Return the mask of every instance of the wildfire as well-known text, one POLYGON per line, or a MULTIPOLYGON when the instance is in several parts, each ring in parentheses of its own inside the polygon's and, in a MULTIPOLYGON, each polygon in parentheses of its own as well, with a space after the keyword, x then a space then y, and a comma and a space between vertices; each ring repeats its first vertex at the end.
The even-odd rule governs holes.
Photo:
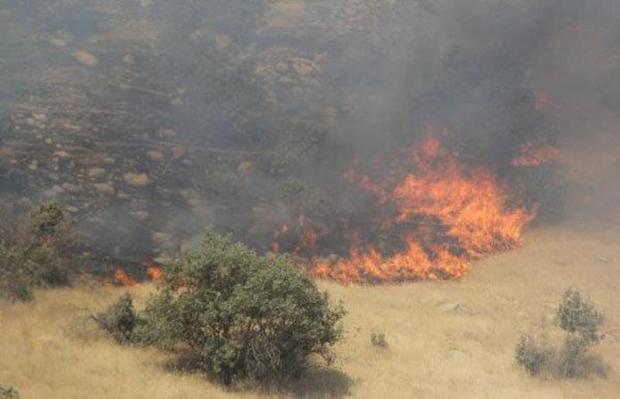
POLYGON ((114 272, 114 282, 119 285, 125 287, 131 288, 137 286, 138 282, 126 273, 123 269, 119 268, 117 268, 114 272))
POLYGON ((469 261, 485 255, 512 248, 519 244, 522 231, 534 217, 534 213, 522 208, 511 209, 507 204, 505 188, 491 171, 481 168, 466 172, 456 155, 444 148, 439 140, 429 134, 428 139, 408 153, 409 172, 393 187, 386 187, 353 170, 346 173, 347 181, 356 183, 363 189, 375 194, 378 205, 395 207, 397 212, 382 224, 386 228, 402 230, 400 236, 402 249, 388 255, 375 246, 353 243, 348 258, 332 261, 316 261, 310 273, 316 277, 329 278, 345 283, 356 282, 393 282, 426 279, 444 279, 461 277, 467 272, 469 261))
POLYGON ((150 266, 147 266, 146 272, 150 279, 155 282, 162 280, 163 276, 163 272, 161 268, 157 266, 153 265, 148 265, 150 266))

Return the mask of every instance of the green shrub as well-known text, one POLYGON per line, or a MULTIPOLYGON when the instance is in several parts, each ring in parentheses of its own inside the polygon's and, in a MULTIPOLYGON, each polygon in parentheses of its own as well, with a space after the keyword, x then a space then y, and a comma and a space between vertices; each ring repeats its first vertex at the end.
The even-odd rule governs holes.
POLYGON ((386 348, 388 345, 386 338, 384 333, 372 333, 371 336, 371 341, 372 345, 377 347, 386 348))
POLYGON ((37 207, 28 212, 25 206, 21 206, 5 203, 0 203, 0 216, 3 222, 0 228, 0 297, 8 297, 18 300, 31 299, 33 287, 68 285, 70 275, 76 266, 75 247, 75 239, 69 223, 61 206, 57 204, 45 204, 37 207))
POLYGON ((516 347, 516 359, 518 363, 525 368, 530 375, 538 375, 549 369, 555 356, 555 351, 543 343, 536 340, 532 337, 528 335, 523 335, 516 347))
POLYGON ((19 399, 20 395, 18 390, 11 386, 4 385, 0 385, 0 399, 19 399))
POLYGON ((594 305, 582 297, 580 293, 576 290, 571 288, 566 291, 557 311, 557 323, 561 329, 565 331, 566 335, 563 348, 559 361, 559 368, 561 375, 571 378, 573 378, 588 372, 583 368, 586 361, 586 355, 591 346, 598 342, 602 339, 599 329, 603 319, 601 314, 594 309, 594 305))
POLYGON ((133 303, 133 299, 128 292, 120 298, 116 303, 111 306, 104 312, 95 317, 94 320, 114 338, 119 343, 124 344, 128 344, 136 341, 134 334, 136 328, 140 321, 135 311, 133 303))
POLYGON ((601 337, 598 330, 603 320, 602 315, 594 309, 594 305, 582 297, 579 291, 571 288, 565 292, 562 301, 557 310, 557 324, 566 332, 577 336, 587 344, 591 344, 600 341, 601 337))
POLYGON ((564 342, 561 348, 551 348, 545 343, 538 342, 526 334, 522 337, 516 348, 516 361, 532 375, 547 374, 561 378, 573 378, 600 371, 590 368, 594 364, 600 369, 600 365, 587 356, 588 350, 596 343, 602 339, 599 329, 603 319, 601 314, 595 310, 594 305, 582 297, 579 291, 572 288, 565 291, 563 298, 556 312, 556 324, 564 333, 564 342))
POLYGON ((167 349, 188 348, 199 367, 208 374, 226 384, 242 379, 265 381, 299 376, 307 365, 309 354, 319 354, 329 363, 332 359, 331 347, 341 336, 340 321, 344 312, 340 306, 332 307, 329 303, 327 294, 319 291, 312 280, 294 268, 286 258, 277 256, 261 257, 243 245, 212 233, 207 233, 199 248, 183 255, 177 262, 166 269, 165 277, 160 291, 150 299, 138 322, 134 323, 129 299, 125 298, 107 312, 115 315, 114 320, 122 339, 129 337, 135 342, 154 344, 167 349))

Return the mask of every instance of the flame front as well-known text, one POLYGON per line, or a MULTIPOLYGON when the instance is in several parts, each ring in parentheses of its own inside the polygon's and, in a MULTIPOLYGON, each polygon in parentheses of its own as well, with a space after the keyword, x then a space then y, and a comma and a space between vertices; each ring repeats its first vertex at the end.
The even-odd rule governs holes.
POLYGON ((117 268, 114 272, 114 282, 119 285, 123 287, 127 287, 130 288, 134 287, 138 285, 138 283, 135 279, 130 276, 121 268, 117 268))
POLYGON ((506 197, 507 191, 492 172, 484 168, 477 168, 467 173, 455 154, 448 151, 434 136, 430 135, 423 143, 409 151, 409 172, 392 187, 386 187, 353 170, 345 174, 347 181, 356 183, 363 189, 374 194, 378 205, 395 207, 397 212, 382 224, 384 229, 400 231, 401 249, 387 255, 375 246, 352 245, 348 258, 332 261, 315 261, 310 273, 317 277, 334 279, 343 283, 360 282, 394 282, 427 279, 461 278, 467 271, 469 262, 482 256, 513 248, 519 244, 522 231, 534 217, 534 212, 521 208, 510 208, 506 197))

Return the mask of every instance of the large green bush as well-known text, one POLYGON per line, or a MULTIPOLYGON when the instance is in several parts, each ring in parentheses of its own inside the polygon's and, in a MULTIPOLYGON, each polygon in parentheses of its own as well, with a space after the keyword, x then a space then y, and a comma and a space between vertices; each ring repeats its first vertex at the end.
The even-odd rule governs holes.
MULTIPOLYGON (((277 256, 261 257, 245 246, 213 233, 207 233, 200 247, 183 255, 175 264, 166 269, 165 278, 160 291, 151 298, 144 311, 133 321, 122 318, 125 326, 136 325, 135 329, 128 333, 126 328, 113 328, 121 334, 121 341, 130 335, 134 342, 155 344, 167 348, 189 348, 191 355, 202 370, 226 384, 242 379, 265 381, 299 376, 307 365, 310 354, 320 355, 329 363, 332 359, 331 347, 339 339, 341 332, 339 324, 344 312, 340 306, 331 306, 326 293, 321 293, 313 281, 300 271, 295 269, 286 258, 277 256)), ((109 313, 130 315, 132 311, 127 298, 123 298, 109 313)))
POLYGON ((28 207, 2 202, 0 206, 0 214, 2 221, 0 228, 0 297, 8 297, 22 300, 32 298, 32 288, 43 286, 56 286, 68 284, 70 275, 76 268, 75 243, 75 237, 71 229, 70 223, 62 207, 57 204, 44 204, 33 208, 28 211, 28 207))

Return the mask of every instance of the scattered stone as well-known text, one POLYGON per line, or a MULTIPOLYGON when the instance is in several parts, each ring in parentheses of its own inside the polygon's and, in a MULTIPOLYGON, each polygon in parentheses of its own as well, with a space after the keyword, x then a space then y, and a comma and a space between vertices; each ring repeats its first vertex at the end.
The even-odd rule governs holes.
POLYGON ((126 64, 131 65, 135 64, 135 59, 134 55, 130 54, 126 54, 122 59, 122 61, 126 64))
POLYGON ((233 42, 232 38, 227 35, 223 34, 218 34, 215 39, 217 46, 223 49, 229 48, 233 43, 233 42))
POLYGON ((104 194, 113 195, 116 191, 112 183, 110 182, 106 182, 108 183, 98 183, 93 186, 100 192, 104 194))
POLYGON ((105 169, 101 168, 93 168, 88 171, 88 176, 92 178, 99 178, 103 177, 106 173, 105 169))
POLYGON ((85 65, 90 66, 92 67, 97 65, 98 61, 96 57, 88 52, 84 51, 78 51, 73 54, 75 59, 79 62, 85 65))
POLYGON ((67 46, 67 42, 64 39, 60 38, 52 38, 51 40, 50 38, 50 42, 53 46, 60 47, 65 47, 67 46))
POLYGON ((239 163, 237 170, 239 175, 245 177, 251 175, 254 170, 254 166, 252 162, 247 160, 239 163))
POLYGON ((62 187, 55 185, 50 189, 45 191, 44 194, 45 196, 50 197, 55 197, 63 193, 64 193, 64 189, 62 187))
POLYGON ((176 146, 172 148, 172 154, 174 159, 179 159, 183 157, 187 152, 187 148, 183 146, 176 146))
POLYGON ((124 180, 129 184, 132 186, 137 187, 144 187, 150 184, 150 180, 148 176, 144 173, 139 174, 130 172, 123 175, 124 180))
POLYGON ((131 212, 131 215, 136 219, 140 221, 144 221, 148 218, 149 214, 148 212, 143 210, 138 210, 140 211, 135 211, 131 212))
POLYGON ((161 137, 170 138, 177 136, 176 135, 176 131, 172 129, 168 128, 164 128, 166 129, 161 129, 159 132, 161 137))
POLYGON ((71 155, 67 152, 63 150, 59 150, 54 153, 55 156, 62 159, 67 159, 71 157, 71 155))
POLYGON ((62 188, 66 191, 72 193, 76 193, 81 191, 81 188, 77 185, 70 183, 66 182, 62 184, 62 188))
POLYGON ((159 162, 163 161, 164 157, 163 153, 161 151, 153 150, 147 152, 147 155, 152 161, 159 162))
POLYGON ((154 232, 152 235, 152 241, 159 245, 163 245, 171 242, 172 236, 173 235, 163 232, 154 232))

